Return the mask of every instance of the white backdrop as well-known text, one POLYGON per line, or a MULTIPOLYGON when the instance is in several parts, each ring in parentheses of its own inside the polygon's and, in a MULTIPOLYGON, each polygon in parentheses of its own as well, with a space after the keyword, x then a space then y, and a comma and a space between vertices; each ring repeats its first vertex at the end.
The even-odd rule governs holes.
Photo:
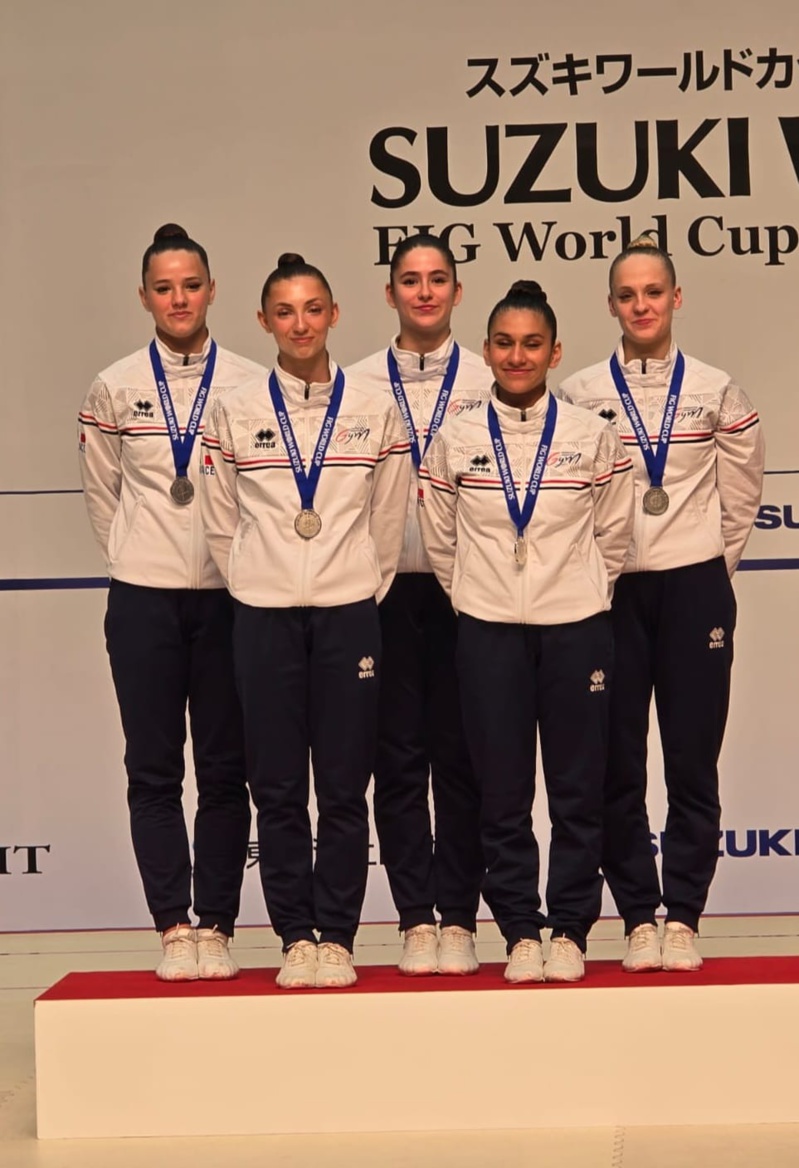
MULTIPOLYGON (((717 912, 796 910, 799 831, 794 664, 799 646, 794 601, 799 559, 799 401, 792 372, 799 263, 799 14, 794 0, 762 0, 755 11, 716 0, 671 3, 667 18, 616 22, 590 0, 569 0, 543 12, 523 0, 432 5, 414 0, 308 0, 299 8, 236 0, 169 7, 153 0, 9 0, 0 7, 0 323, 3 436, 0 495, 0 929, 128 926, 148 923, 128 840, 120 728, 101 638, 105 590, 91 586, 102 573, 79 496, 73 416, 95 371, 146 342, 150 328, 135 296, 142 253, 159 223, 175 219, 207 245, 219 289, 211 323, 222 344, 267 363, 273 355, 254 318, 260 287, 280 251, 298 250, 328 273, 343 310, 333 353, 344 365, 387 342, 393 322, 382 295, 389 245, 415 227, 449 228, 465 289, 456 324, 461 342, 478 349, 488 310, 515 277, 532 275, 546 288, 559 317, 566 374, 610 352, 616 333, 605 307, 607 269, 626 232, 657 225, 676 262, 686 298, 677 333, 683 348, 734 373, 762 411, 769 449, 764 509, 736 583, 740 612, 733 703, 723 758, 723 855, 708 909, 717 912)), ((374 864, 364 919, 394 919, 384 873, 374 864)), ((246 876, 244 922, 265 920, 255 867, 246 876)), ((653 739, 652 823, 662 828, 659 751, 653 739)))

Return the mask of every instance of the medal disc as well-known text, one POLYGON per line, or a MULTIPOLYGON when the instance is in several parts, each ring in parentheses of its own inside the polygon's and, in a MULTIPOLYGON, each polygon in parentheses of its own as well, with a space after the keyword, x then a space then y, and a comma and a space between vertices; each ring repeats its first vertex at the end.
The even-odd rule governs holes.
POLYGON ((514 559, 518 566, 525 566, 527 559, 527 549, 526 540, 523 538, 519 538, 514 543, 514 559))
POLYGON ((193 485, 189 479, 185 476, 175 478, 170 487, 170 494, 173 500, 179 505, 184 506, 192 502, 195 493, 193 485))
POLYGON ((666 491, 660 487, 651 487, 643 494, 643 508, 646 513, 655 516, 663 515, 667 510, 669 506, 669 497, 666 491))
POLYGON ((308 540, 315 538, 320 533, 322 526, 322 522, 320 517, 313 509, 303 509, 296 516, 294 522, 294 526, 297 533, 301 538, 308 540))

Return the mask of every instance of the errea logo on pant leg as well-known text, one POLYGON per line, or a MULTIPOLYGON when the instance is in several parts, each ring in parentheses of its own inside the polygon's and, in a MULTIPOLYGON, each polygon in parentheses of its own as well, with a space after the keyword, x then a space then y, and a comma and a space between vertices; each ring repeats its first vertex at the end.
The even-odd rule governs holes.
POLYGON ((360 679, 367 679, 375 677, 374 666, 374 659, 370 656, 364 656, 359 662, 359 673, 358 675, 360 679))
POLYGON ((725 633, 724 629, 720 627, 716 627, 709 632, 709 647, 711 650, 724 648, 725 643, 724 639, 725 633))
POLYGON ((601 670, 595 670, 590 677, 590 692, 603 692, 605 689, 605 673, 601 670))

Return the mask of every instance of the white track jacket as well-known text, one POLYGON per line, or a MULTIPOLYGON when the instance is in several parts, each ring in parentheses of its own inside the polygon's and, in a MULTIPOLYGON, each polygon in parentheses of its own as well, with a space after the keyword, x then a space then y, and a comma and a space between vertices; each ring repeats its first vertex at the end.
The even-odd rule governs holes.
MULTIPOLYGON (((134 584, 162 588, 219 588, 225 585, 212 559, 202 528, 199 498, 184 506, 174 503, 169 492, 175 471, 171 445, 146 346, 97 375, 79 414, 80 469, 90 522, 112 578, 134 584)), ((182 435, 185 430, 210 348, 210 337, 201 353, 184 357, 157 343, 182 435)), ((218 346, 214 377, 189 466, 189 477, 199 495, 201 455, 201 433, 216 397, 252 378, 264 379, 264 368, 218 346)))
MULTIPOLYGON (((663 486, 669 497, 668 511, 657 517, 643 511, 642 498, 650 483, 642 453, 614 383, 607 359, 566 378, 557 393, 561 398, 612 420, 633 463, 635 483, 635 528, 623 572, 662 570, 702 562, 724 555, 730 576, 735 571, 756 518, 761 496, 765 456, 763 435, 758 416, 745 393, 726 374, 685 354, 685 374, 667 459, 663 486)), ((616 354, 652 445, 656 449, 677 348, 673 346, 666 360, 634 360, 625 364, 621 342, 616 354)))
MULTIPOLYGON (((323 522, 319 536, 306 541, 295 532, 294 521, 302 506, 265 377, 219 399, 209 418, 203 440, 202 514, 213 557, 234 598, 255 607, 332 606, 375 597, 380 601, 394 578, 402 545, 410 465, 408 440, 393 398, 365 387, 353 377, 346 380, 341 407, 321 471, 313 506, 323 522)), ((277 367, 276 371, 306 471, 315 450, 337 369, 331 361, 331 381, 308 385, 277 367)))
MULTIPOLYGON (((452 336, 436 350, 423 356, 397 347, 396 339, 390 346, 396 358, 420 446, 423 450, 440 389, 452 351, 454 340, 452 336)), ((492 376, 482 357, 460 346, 460 357, 458 370, 444 420, 479 409, 481 402, 489 398, 492 376)), ((433 572, 424 548, 419 525, 417 500, 419 488, 418 474, 411 459, 409 446, 411 469, 404 541, 398 573, 433 572)), ((366 387, 386 393, 393 399, 393 393, 387 369, 386 352, 384 348, 346 370, 366 387)))
MULTIPOLYGON (((521 567, 514 559, 515 527, 509 515, 488 427, 486 402, 479 409, 449 420, 432 441, 421 475, 420 520, 428 556, 455 609, 484 621, 546 625, 578 621, 610 608, 611 589, 624 561, 632 528, 633 486, 630 457, 625 455, 611 426, 586 411, 559 401, 556 427, 535 510, 526 532, 527 562, 521 567)), ((521 505, 539 444, 550 396, 548 390, 540 401, 524 413, 493 398, 521 505)))

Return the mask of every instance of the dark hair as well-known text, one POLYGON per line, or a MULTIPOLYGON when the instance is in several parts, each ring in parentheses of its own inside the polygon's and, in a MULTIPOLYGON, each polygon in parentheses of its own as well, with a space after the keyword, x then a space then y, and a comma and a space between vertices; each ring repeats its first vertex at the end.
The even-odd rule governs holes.
POLYGON ((506 294, 494 307, 489 315, 486 334, 490 338, 492 328, 498 315, 507 310, 517 309, 534 311, 543 317, 549 327, 553 345, 557 339, 557 322, 555 314, 547 299, 547 295, 537 282, 528 280, 515 281, 506 294))
POLYGON ((400 262, 407 253, 417 248, 431 248, 439 252, 446 261, 452 272, 453 281, 457 282, 457 270, 454 255, 449 246, 438 236, 427 233, 419 233, 407 237, 398 243, 392 255, 390 262, 390 282, 393 284, 397 268, 400 262))
POLYGON ((152 242, 145 251, 142 262, 142 285, 144 286, 148 269, 152 256, 175 250, 184 250, 198 255, 210 279, 210 267, 207 253, 204 247, 191 238, 182 226, 174 223, 167 223, 157 229, 152 242))
POLYGON ((673 286, 677 286, 677 280, 675 267, 671 258, 652 238, 654 232, 650 230, 641 234, 629 242, 623 250, 615 258, 612 262, 609 273, 609 287, 612 295, 613 289, 613 280, 616 269, 619 264, 632 256, 643 254, 660 259, 665 266, 673 286))
POLYGON ((326 277, 317 267, 306 263, 302 255, 295 253, 284 253, 279 256, 276 267, 269 275, 264 283, 261 295, 261 308, 265 311, 266 302, 272 287, 275 283, 282 280, 305 276, 315 278, 323 285, 332 300, 334 299, 331 287, 326 277))

